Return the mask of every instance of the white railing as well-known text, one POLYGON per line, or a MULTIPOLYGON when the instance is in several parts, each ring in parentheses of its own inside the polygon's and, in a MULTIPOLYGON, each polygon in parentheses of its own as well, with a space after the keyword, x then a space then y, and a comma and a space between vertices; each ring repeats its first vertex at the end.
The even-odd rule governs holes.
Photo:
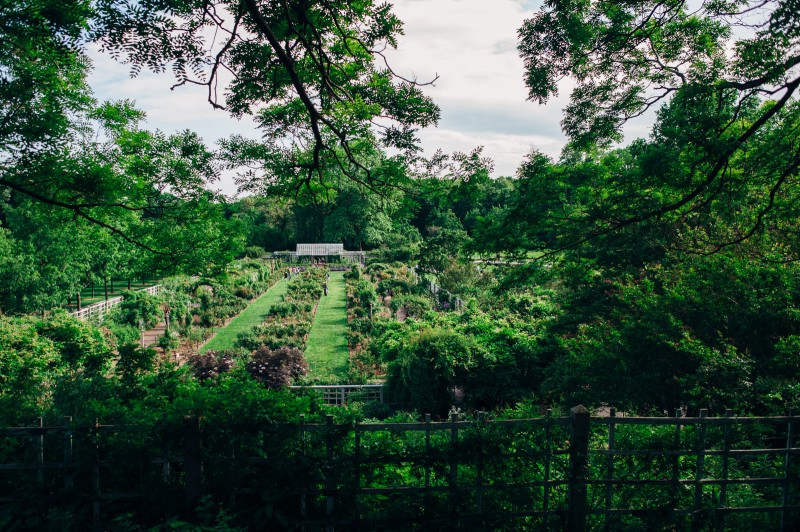
MULTIPOLYGON (((109 310, 120 303, 123 299, 122 295, 96 303, 85 307, 79 310, 69 313, 72 316, 82 320, 87 320, 95 316, 102 317, 109 310)), ((141 290, 151 295, 157 296, 161 291, 162 287, 160 284, 142 289, 141 290)))
POLYGON ((342 405, 347 404, 351 395, 356 394, 359 401, 373 401, 384 402, 384 384, 376 384, 372 385, 328 385, 306 386, 292 386, 289 388, 298 390, 311 389, 320 392, 324 403, 330 405, 342 405))
POLYGON ((142 291, 154 296, 158 296, 161 291, 162 287, 159 283, 159 285, 156 285, 142 289, 142 291))
POLYGON ((101 316, 111 308, 122 301, 122 296, 118 296, 113 298, 106 300, 84 307, 80 310, 70 313, 70 315, 82 320, 87 320, 96 314, 101 316))
POLYGON ((447 295, 449 299, 453 300, 455 308, 458 309, 464 306, 464 301, 460 298, 454 295, 448 291, 443 289, 433 281, 430 281, 429 289, 432 294, 438 296, 439 292, 441 292, 447 295))

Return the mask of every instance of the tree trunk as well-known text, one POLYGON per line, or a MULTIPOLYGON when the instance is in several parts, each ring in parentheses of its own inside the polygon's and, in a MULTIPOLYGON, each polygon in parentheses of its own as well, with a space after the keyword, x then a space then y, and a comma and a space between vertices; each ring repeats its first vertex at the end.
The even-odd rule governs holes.
POLYGON ((81 301, 81 297, 80 290, 77 294, 77 309, 79 312, 82 308, 81 301))
POLYGON ((92 282, 91 289, 91 297, 94 298, 95 296, 95 286, 94 282, 92 282))
POLYGON ((104 284, 105 300, 108 300, 108 281, 105 277, 104 279, 104 284))

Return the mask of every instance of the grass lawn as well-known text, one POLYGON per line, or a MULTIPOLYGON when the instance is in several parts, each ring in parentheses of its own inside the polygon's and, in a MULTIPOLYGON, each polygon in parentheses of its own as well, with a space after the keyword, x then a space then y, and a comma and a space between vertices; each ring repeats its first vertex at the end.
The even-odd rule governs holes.
POLYGON ((328 295, 321 298, 313 325, 310 331, 305 352, 305 356, 310 368, 308 377, 326 382, 346 382, 348 367, 349 353, 346 336, 347 331, 346 294, 345 282, 343 276, 344 272, 331 272, 331 278, 328 284, 328 295))
POLYGON ((286 293, 288 285, 286 280, 281 279, 264 294, 253 302, 200 349, 201 354, 209 349, 218 351, 233 348, 238 335, 243 332, 247 332, 253 327, 261 323, 272 305, 277 302, 282 295, 286 293))

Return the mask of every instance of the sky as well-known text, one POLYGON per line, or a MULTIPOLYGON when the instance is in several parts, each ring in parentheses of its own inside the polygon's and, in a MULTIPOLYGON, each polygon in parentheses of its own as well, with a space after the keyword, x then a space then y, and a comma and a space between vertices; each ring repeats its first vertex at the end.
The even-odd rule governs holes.
MULTIPOLYGON (((435 85, 423 89, 441 107, 442 115, 438 127, 425 129, 419 134, 425 153, 429 155, 441 148, 446 154, 455 151, 468 152, 478 146, 484 146, 484 155, 494 160, 494 176, 513 175, 525 156, 534 148, 556 159, 566 140, 560 129, 561 113, 568 97, 568 88, 542 107, 527 100, 527 92, 523 80, 523 64, 516 51, 517 30, 525 19, 535 12, 539 2, 516 0, 394 0, 394 12, 404 23, 404 35, 400 37, 398 49, 389 55, 393 69, 405 77, 414 77, 423 82, 439 76, 435 85)), ((94 69, 89 81, 99 100, 131 98, 148 115, 145 127, 169 133, 185 129, 196 131, 211 146, 220 138, 236 133, 255 138, 259 135, 249 118, 238 121, 222 110, 215 110, 208 104, 204 87, 185 86, 170 90, 174 82, 170 72, 155 74, 143 71, 137 78, 130 79, 129 68, 102 54, 91 51, 94 69)), ((237 194, 232 176, 228 175, 212 187, 230 196, 237 194)), ((646 136, 646 124, 634 123, 626 128, 626 137, 646 136)))

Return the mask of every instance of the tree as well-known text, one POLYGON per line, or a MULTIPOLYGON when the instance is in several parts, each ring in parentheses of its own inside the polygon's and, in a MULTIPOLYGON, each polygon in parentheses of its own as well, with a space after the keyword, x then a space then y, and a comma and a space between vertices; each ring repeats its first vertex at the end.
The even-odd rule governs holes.
POLYGON ((715 213, 723 207, 719 200, 729 194, 737 195, 739 182, 731 169, 732 163, 769 135, 776 150, 768 177, 755 180, 761 191, 757 201, 739 207, 750 212, 749 222, 730 234, 708 235, 692 249, 709 253, 743 241, 760 232, 766 216, 776 209, 776 197, 795 180, 800 162, 800 151, 796 145, 797 90, 800 85, 800 35, 797 31, 799 11, 794 0, 762 1, 735 0, 731 1, 706 0, 695 3, 674 0, 621 3, 576 1, 547 1, 538 14, 527 20, 519 31, 519 49, 526 66, 530 99, 541 104, 557 93, 559 81, 568 77, 576 83, 562 126, 579 151, 620 139, 620 127, 628 120, 669 101, 671 119, 691 131, 689 145, 674 154, 680 161, 671 177, 677 185, 669 196, 650 195, 650 204, 586 231, 584 238, 591 238, 650 220, 694 217, 711 207, 715 213))
POLYGON ((43 138, 22 150, 7 149, 5 163, 0 169, 0 227, 9 255, 0 258, 0 267, 7 281, 0 290, 0 309, 6 312, 42 311, 61 304, 88 283, 111 278, 116 274, 189 272, 194 273, 225 264, 238 253, 244 243, 237 220, 225 219, 220 197, 205 190, 205 184, 217 175, 213 155, 197 136, 187 131, 172 135, 142 130, 137 125, 145 116, 128 102, 116 102, 83 109, 81 127, 73 123, 54 140, 43 138))
POLYGON ((443 418, 454 403, 457 389, 463 386, 467 382, 469 373, 476 365, 475 360, 480 349, 471 338, 453 330, 433 328, 425 328, 407 338, 397 359, 390 363, 388 370, 389 385, 396 389, 406 404, 421 413, 429 413, 443 418))
POLYGON ((382 143, 412 154, 417 150, 414 129, 437 122, 440 110, 421 92, 418 81, 397 76, 386 61, 385 49, 395 47, 403 24, 390 12, 390 4, 378 4, 370 0, 326 0, 322 2, 262 0, 221 0, 206 2, 168 1, 132 3, 103 0, 96 2, 95 38, 106 51, 130 64, 134 75, 145 67, 160 72, 170 66, 176 78, 175 87, 194 83, 208 87, 208 102, 216 108, 224 108, 237 117, 255 112, 263 137, 263 153, 255 158, 266 158, 279 174, 294 176, 293 186, 297 189, 323 183, 326 170, 338 167, 348 178, 373 188, 392 184, 362 164, 353 152, 353 141, 370 136, 374 126, 382 127, 382 143), (217 89, 222 83, 224 96, 217 89), (225 85, 228 74, 232 81, 225 85))
MULTIPOLYGON (((225 221, 218 206, 222 199, 206 191, 205 184, 217 178, 219 170, 215 157, 195 134, 186 132, 171 135, 139 129, 145 115, 129 102, 96 104, 85 79, 90 64, 84 52, 92 24, 98 26, 98 4, 86 1, 24 0, 0 3, 0 39, 5 44, 0 54, 0 175, 0 210, 5 211, 0 223, 14 232, 9 216, 13 211, 23 216, 71 219, 76 222, 63 229, 75 233, 88 227, 77 221, 86 221, 157 257, 150 269, 191 269, 210 260, 224 263, 240 246, 235 225, 225 221), (47 207, 49 214, 35 207, 22 209, 28 199, 47 207)), ((85 267, 82 282, 88 281, 89 267, 85 267)))
POLYGON ((419 268, 423 271, 433 273, 442 272, 454 261, 458 258, 469 239, 457 217, 450 211, 441 212, 437 210, 432 213, 427 230, 427 234, 420 250, 419 268))

